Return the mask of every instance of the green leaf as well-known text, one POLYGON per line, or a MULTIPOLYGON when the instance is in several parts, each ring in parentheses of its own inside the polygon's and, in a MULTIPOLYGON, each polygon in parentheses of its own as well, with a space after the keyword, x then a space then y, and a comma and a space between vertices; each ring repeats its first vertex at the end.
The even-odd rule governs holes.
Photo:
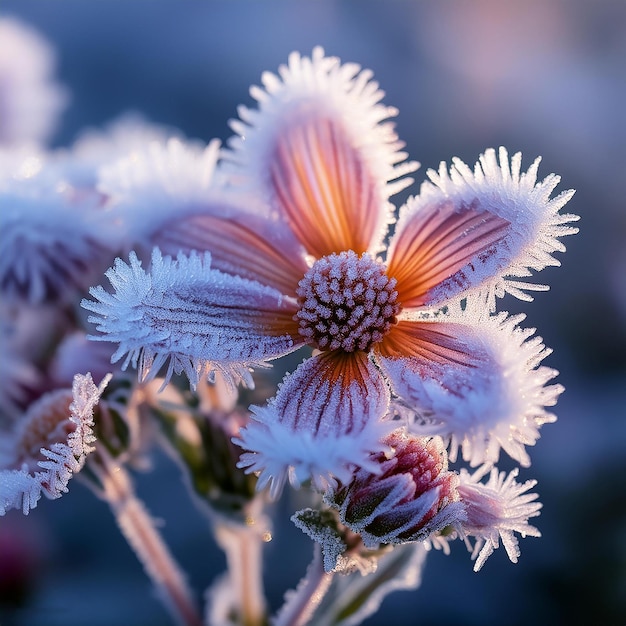
POLYGON ((384 598, 393 591, 415 589, 421 584, 421 574, 426 556, 426 550, 421 542, 396 546, 378 559, 376 571, 364 576, 357 571, 345 576, 335 576, 329 590, 312 618, 311 622, 319 626, 355 626, 377 611, 384 598))

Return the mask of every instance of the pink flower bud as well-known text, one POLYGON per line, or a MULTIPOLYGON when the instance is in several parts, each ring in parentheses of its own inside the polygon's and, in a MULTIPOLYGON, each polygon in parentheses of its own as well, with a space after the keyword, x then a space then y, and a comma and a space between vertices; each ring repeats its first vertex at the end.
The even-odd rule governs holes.
POLYGON ((357 470, 349 484, 341 486, 325 495, 327 502, 338 509, 342 523, 361 535, 366 547, 374 547, 382 543, 403 543, 427 539, 429 535, 462 518, 465 514, 457 492, 458 477, 447 469, 447 457, 441 438, 421 438, 396 429, 385 438, 384 443, 391 448, 391 452, 372 454, 372 460, 380 466, 380 474, 361 469, 357 470))

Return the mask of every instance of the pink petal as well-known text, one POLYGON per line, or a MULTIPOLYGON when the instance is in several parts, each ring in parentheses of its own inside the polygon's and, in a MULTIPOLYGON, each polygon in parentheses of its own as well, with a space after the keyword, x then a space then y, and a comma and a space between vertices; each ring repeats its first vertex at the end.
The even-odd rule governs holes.
POLYGON ((312 109, 306 102, 290 112, 277 136, 275 148, 270 158, 269 173, 271 187, 277 203, 294 232, 310 254, 318 258, 336 252, 350 249, 360 254, 368 250, 386 218, 386 207, 379 184, 367 168, 362 154, 354 148, 345 130, 339 121, 312 109))
POLYGON ((296 371, 284 380, 273 404, 283 421, 290 424, 294 430, 307 430, 317 435, 340 435, 361 432, 371 420, 380 418, 385 414, 389 400, 387 389, 380 374, 364 352, 358 351, 352 353, 338 352, 324 352, 306 360, 296 371))
POLYGON ((284 294, 294 296, 299 281, 308 269, 300 246, 287 229, 268 219, 259 218, 228 208, 212 207, 204 212, 186 216, 166 223, 151 236, 151 244, 157 246, 166 254, 176 255, 180 251, 187 254, 192 250, 211 252, 212 267, 224 272, 257 281, 264 285, 272 287, 284 294))
POLYGON ((530 463, 525 446, 534 444, 539 437, 540 426, 555 419, 545 408, 554 405, 563 388, 559 385, 546 385, 557 373, 539 364, 549 352, 538 337, 531 337, 534 330, 517 327, 518 317, 478 315, 472 310, 471 314, 461 315, 449 322, 402 322, 390 332, 378 349, 375 358, 388 379, 401 407, 408 408, 412 415, 411 430, 420 435, 439 435, 451 439, 450 458, 453 462, 460 447, 464 461, 473 465, 497 462, 501 448, 524 467, 530 463))
POLYGON ((316 46, 310 58, 295 52, 289 55, 289 63, 281 66, 277 75, 266 72, 262 75, 262 86, 252 86, 250 93, 258 107, 238 107, 238 118, 229 123, 236 134, 228 140, 229 150, 223 151, 221 173, 228 175, 237 188, 261 189, 270 196, 267 200, 289 218, 296 233, 311 254, 318 257, 351 248, 360 253, 366 251, 376 254, 382 250, 393 208, 387 200, 413 182, 407 175, 417 169, 418 163, 408 161, 391 119, 398 114, 397 110, 382 103, 384 95, 370 70, 363 70, 354 63, 342 63, 338 58, 326 56, 322 48, 316 46))
POLYGON ((248 452, 242 455, 240 465, 259 473, 259 489, 271 483, 271 495, 277 496, 288 478, 295 487, 310 479, 318 488, 323 489, 336 480, 349 481, 354 466, 363 466, 377 472, 377 467, 370 459, 369 454, 386 448, 380 441, 381 437, 392 428, 391 423, 381 421, 389 407, 389 391, 380 373, 364 352, 325 352, 304 361, 295 372, 285 378, 276 397, 263 407, 252 407, 253 418, 246 428, 242 430, 237 443, 248 452))
POLYGON ((439 304, 481 283, 486 272, 490 274, 495 271, 494 264, 500 266, 497 261, 498 246, 502 245, 510 229, 510 222, 477 205, 457 204, 447 200, 427 205, 418 205, 414 199, 407 207, 400 220, 390 246, 388 257, 388 274, 396 278, 399 300, 404 308, 439 304))
POLYGON ((524 300, 533 300, 528 291, 545 291, 548 287, 527 282, 532 273, 547 267, 561 265, 553 253, 566 251, 560 237, 575 234, 579 230, 571 225, 579 216, 559 212, 573 195, 572 189, 550 197, 561 178, 552 174, 537 183, 539 159, 535 160, 526 172, 521 171, 521 154, 517 153, 510 158, 506 150, 501 147, 498 152, 491 149, 482 154, 473 169, 458 159, 453 159, 453 165, 448 169, 443 162, 437 171, 427 170, 429 181, 423 183, 418 197, 411 199, 403 210, 397 230, 400 238, 405 230, 403 245, 392 244, 393 267, 402 275, 407 297, 404 306, 437 305, 470 289, 478 291, 487 299, 490 311, 496 311, 495 299, 507 293, 524 300), (419 251, 425 244, 428 261, 424 261, 419 251), (445 228, 443 237, 439 231, 440 221, 445 228), (408 260, 416 253, 419 259, 415 262, 408 260), (416 235, 419 240, 410 245, 416 235))

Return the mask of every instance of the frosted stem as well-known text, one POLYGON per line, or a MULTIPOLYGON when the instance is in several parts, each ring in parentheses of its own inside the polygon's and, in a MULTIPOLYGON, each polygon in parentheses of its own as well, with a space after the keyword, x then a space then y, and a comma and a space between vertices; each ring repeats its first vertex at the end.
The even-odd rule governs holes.
POLYGON ((221 522, 215 523, 215 535, 216 539, 226 555, 230 580, 234 593, 239 622, 243 626, 260 626, 266 623, 266 606, 262 578, 262 559, 261 552, 263 539, 261 533, 255 526, 253 520, 249 527, 235 523, 221 522))
POLYGON ((110 506, 122 533, 142 564, 146 573, 156 588, 159 597, 166 606, 177 623, 183 626, 202 626, 203 622, 193 600, 191 592, 183 574, 156 528, 153 520, 141 501, 135 496, 130 477, 123 467, 115 461, 103 447, 99 445, 97 453, 90 458, 89 467, 96 475, 102 486, 102 490, 97 492, 110 506))
POLYGON ((324 597, 332 581, 333 573, 328 573, 324 570, 320 547, 317 543, 315 547, 314 558, 308 568, 306 578, 302 580, 296 591, 290 592, 289 598, 273 622, 273 626, 305 626, 324 597))

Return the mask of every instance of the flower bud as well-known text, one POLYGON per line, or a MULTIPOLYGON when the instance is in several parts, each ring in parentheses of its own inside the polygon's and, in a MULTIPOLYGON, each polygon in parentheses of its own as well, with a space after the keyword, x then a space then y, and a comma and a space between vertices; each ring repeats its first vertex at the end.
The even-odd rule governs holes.
POLYGON ((484 466, 471 474, 462 468, 460 473, 459 496, 465 507, 466 516, 458 528, 461 538, 465 539, 469 547, 468 537, 476 538, 471 557, 476 560, 473 571, 479 571, 487 559, 498 546, 501 539, 509 558, 513 564, 517 562, 520 552, 518 540, 514 533, 518 533, 523 537, 540 537, 541 534, 537 528, 529 524, 529 518, 538 516, 542 504, 537 502, 538 494, 530 491, 536 484, 535 479, 520 483, 515 480, 519 472, 517 468, 508 473, 484 466), (490 476, 486 482, 482 480, 488 471, 490 476))
POLYGON ((168 449, 188 474, 189 485, 194 496, 213 513, 217 512, 239 522, 247 520, 250 506, 256 495, 256 477, 236 467, 242 450, 232 440, 248 420, 247 412, 227 395, 220 395, 221 379, 216 389, 210 390, 201 384, 200 406, 195 410, 182 404, 182 397, 177 407, 173 404, 154 402, 150 408, 160 424, 168 449))
POLYGON ((380 473, 375 474, 362 468, 356 471, 351 482, 328 492, 325 497, 328 504, 338 509, 342 523, 361 535, 366 547, 374 547, 382 543, 398 544, 426 539, 429 535, 462 518, 464 514, 457 492, 458 477, 447 469, 447 456, 441 438, 420 438, 396 429, 383 440, 392 451, 372 455, 372 460, 380 465, 380 473))
POLYGON ((50 499, 57 498, 68 491, 68 483, 72 476, 82 469, 89 454, 95 451, 94 410, 111 376, 107 375, 97 388, 90 374, 83 375, 77 374, 74 378, 71 390, 59 390, 46 394, 31 406, 21 423, 21 428, 7 436, 7 447, 0 450, 0 516, 5 515, 7 510, 19 508, 27 515, 30 509, 35 508, 42 492, 50 499))

